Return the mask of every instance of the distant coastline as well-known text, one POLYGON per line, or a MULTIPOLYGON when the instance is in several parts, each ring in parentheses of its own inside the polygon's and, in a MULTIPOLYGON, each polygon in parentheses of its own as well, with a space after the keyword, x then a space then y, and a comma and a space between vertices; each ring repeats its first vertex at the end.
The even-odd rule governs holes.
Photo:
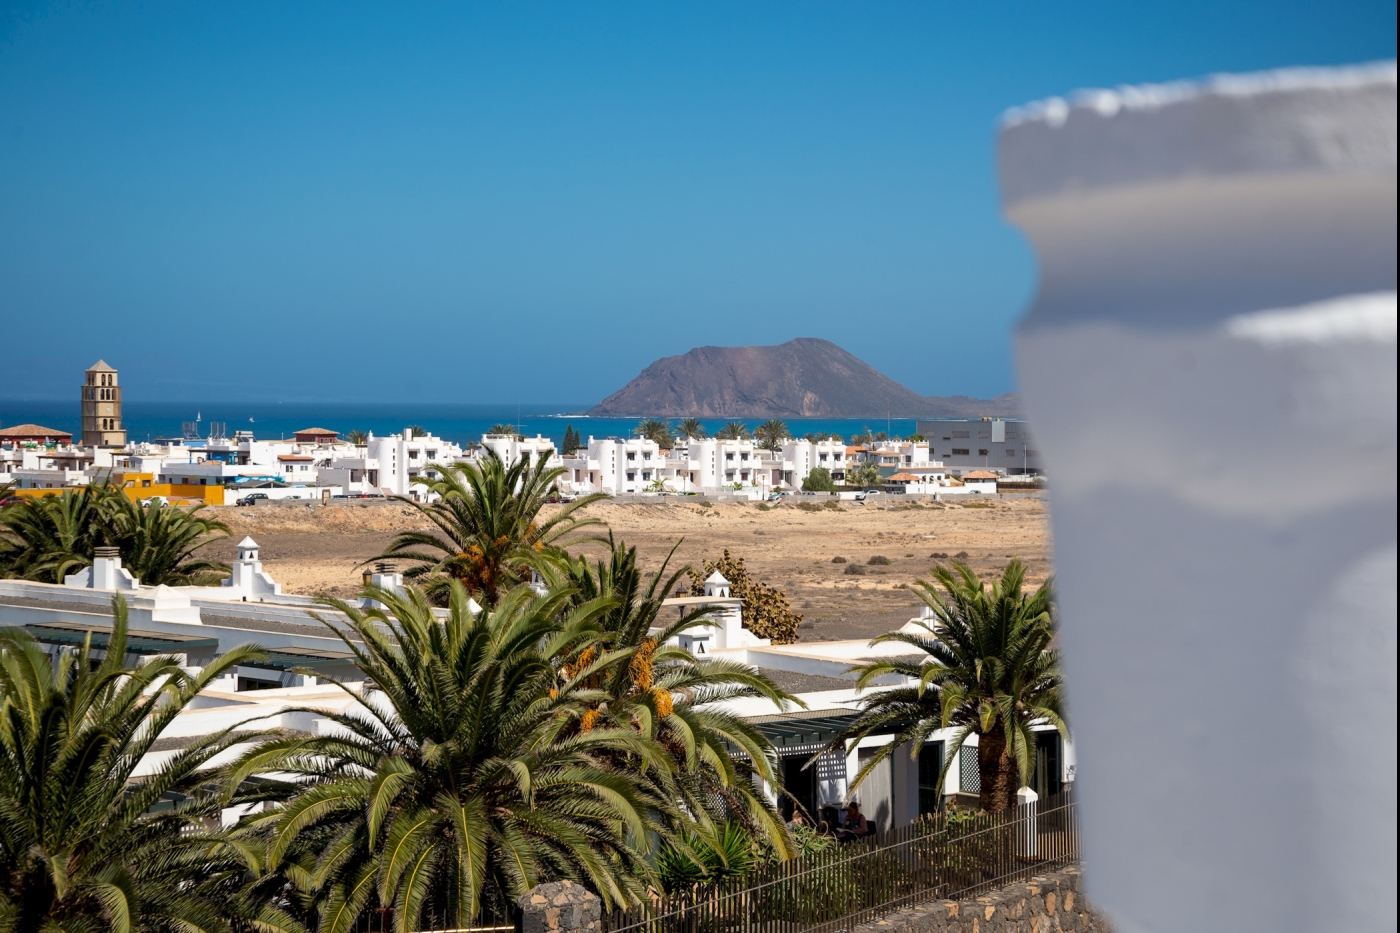
MULTIPOLYGON (((631 436, 639 418, 587 415, 588 404, 481 405, 477 404, 400 403, 141 402, 127 398, 123 417, 130 440, 137 442, 181 435, 182 423, 199 417, 200 436, 207 436, 211 423, 221 422, 228 436, 239 430, 252 430, 256 437, 266 439, 289 437, 297 430, 315 426, 340 431, 362 430, 380 435, 398 432, 410 425, 422 425, 436 435, 458 443, 477 441, 489 427, 499 424, 517 425, 526 436, 543 435, 561 444, 565 430, 571 422, 582 437, 631 436)), ((77 397, 72 400, 25 401, 0 399, 0 427, 28 421, 61 430, 77 431, 81 428, 77 397)), ((868 429, 902 436, 915 432, 914 418, 786 418, 792 433, 799 437, 808 433, 838 434, 845 438, 868 429)), ((753 428, 762 418, 701 418, 701 422, 712 432, 731 419, 741 421, 753 428)))

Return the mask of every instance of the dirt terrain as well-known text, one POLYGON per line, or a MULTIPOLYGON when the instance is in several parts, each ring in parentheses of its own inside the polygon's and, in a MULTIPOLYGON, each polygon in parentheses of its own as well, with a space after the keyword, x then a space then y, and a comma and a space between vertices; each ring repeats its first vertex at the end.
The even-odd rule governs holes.
MULTIPOLYGON (((659 499, 654 503, 600 503, 587 510, 616 535, 638 549, 648 570, 655 569, 678 539, 682 539, 673 566, 718 556, 725 548, 743 558, 754 577, 786 590, 793 605, 803 614, 802 641, 872 636, 896 628, 917 612, 919 601, 909 586, 924 577, 935 560, 961 555, 985 577, 997 572, 1012 555, 1028 562, 1032 584, 1042 582, 1051 570, 1047 504, 1040 498, 979 498, 970 502, 923 505, 899 502, 806 511, 790 500, 772 507, 755 503, 717 503, 706 506, 692 499, 659 499), (888 558, 889 564, 868 564, 875 556, 888 558), (859 575, 846 573, 851 566, 862 568, 859 575)), ((234 532, 229 540, 211 548, 223 560, 233 557, 232 543, 249 534, 261 545, 265 567, 287 592, 350 595, 358 586, 361 563, 381 552, 398 531, 427 526, 412 506, 396 502, 349 502, 326 506, 298 505, 211 509, 234 532)), ((577 550, 596 553, 597 545, 584 543, 577 550)))

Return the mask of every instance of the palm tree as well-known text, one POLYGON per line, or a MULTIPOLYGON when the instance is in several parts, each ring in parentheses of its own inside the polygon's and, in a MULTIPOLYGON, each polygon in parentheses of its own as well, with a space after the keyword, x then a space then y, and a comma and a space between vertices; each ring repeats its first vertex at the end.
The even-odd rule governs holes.
POLYGON ((890 673, 916 680, 916 684, 875 691, 864 700, 862 714, 832 747, 864 737, 885 726, 898 727, 896 739, 863 767, 852 788, 897 746, 909 741, 916 756, 931 734, 940 729, 957 729, 938 779, 939 787, 969 736, 977 735, 981 806, 988 811, 1015 807, 1017 789, 1032 778, 1035 744, 1032 725, 1050 724, 1068 739, 1058 652, 1051 647, 1057 628, 1050 581, 1029 595, 1023 591, 1025 564, 1012 559, 999 580, 986 587, 968 565, 935 566, 934 573, 946 596, 931 581, 919 581, 920 597, 933 613, 932 619, 918 622, 924 632, 896 632, 880 636, 871 643, 902 642, 928 655, 913 662, 901 657, 859 665, 858 690, 890 673))
POLYGON ((420 437, 425 437, 429 436, 429 432, 427 428, 420 425, 415 424, 407 427, 406 430, 410 432, 410 436, 415 438, 420 437))
POLYGON ((445 598, 447 578, 460 580, 469 592, 491 606, 504 591, 565 558, 562 547, 570 535, 601 522, 578 515, 583 508, 605 496, 597 492, 558 507, 547 519, 541 514, 564 468, 548 466, 543 457, 532 466, 527 458, 520 458, 508 466, 489 448, 477 463, 461 462, 439 472, 435 478, 420 477, 413 482, 427 489, 429 503, 402 498, 436 526, 437 531, 412 531, 400 533, 383 553, 367 562, 395 559, 418 562, 404 574, 424 581, 435 598, 445 598))
POLYGON ((344 614, 348 629, 333 626, 374 691, 340 687, 356 701, 347 712, 327 716, 334 729, 313 737, 283 737, 249 753, 230 771, 230 788, 254 774, 276 772, 290 776, 299 791, 284 804, 245 822, 249 829, 268 831, 267 866, 277 870, 309 839, 315 856, 308 869, 294 873, 321 903, 320 933, 346 933, 375 904, 392 909, 395 931, 425 930, 424 921, 465 929, 496 897, 512 899, 542 881, 563 877, 583 881, 611 907, 640 900, 653 873, 644 859, 657 827, 650 815, 674 808, 668 798, 648 795, 646 783, 608 764, 622 759, 659 774, 667 770, 653 745, 633 729, 576 729, 588 691, 560 678, 552 659, 598 636, 595 619, 609 605, 605 599, 571 607, 567 589, 538 599, 526 586, 513 590, 493 609, 472 613, 465 590, 454 580, 446 616, 438 617, 422 591, 365 590, 387 609, 363 611, 343 602, 327 602, 344 614))
POLYGON ((655 441, 661 449, 669 449, 674 441, 669 423, 662 419, 645 419, 640 421, 634 430, 634 434, 640 437, 655 441))
POLYGON ((754 429, 754 437, 760 441, 763 448, 772 451, 776 451, 781 447, 782 441, 791 437, 789 429, 785 422, 778 419, 771 419, 764 422, 754 429))
POLYGON ((858 486, 862 487, 877 486, 882 483, 883 477, 877 464, 870 461, 854 462, 847 466, 845 473, 845 485, 850 486, 858 486))
POLYGON ((349 432, 346 436, 346 440, 352 445, 357 447, 366 445, 369 437, 368 433, 362 430, 355 429, 349 432))
POLYGON ((91 564, 95 548, 107 543, 102 497, 96 483, 80 489, 64 490, 60 495, 27 497, 18 502, 0 508, 0 576, 61 584, 65 576, 91 564))
POLYGON ((681 420, 676 426, 676 434, 680 436, 696 440, 705 439, 707 435, 706 429, 699 419, 691 417, 681 420))
POLYGON ((498 423, 491 426, 485 433, 489 435, 514 437, 518 436, 518 431, 513 425, 509 425, 498 423))
POLYGON ((154 657, 135 667, 126 667, 127 612, 124 600, 115 597, 111 632, 100 661, 92 651, 91 636, 75 649, 51 655, 22 628, 0 628, 0 886, 0 928, 9 931, 183 930, 217 932, 235 930, 297 931, 298 925, 266 904, 239 896, 245 874, 257 868, 255 853, 207 825, 220 817, 209 791, 212 760, 248 736, 227 730, 195 738, 157 767, 142 766, 162 733, 201 691, 215 679, 258 656, 257 650, 245 646, 225 653, 196 676, 186 672, 175 657, 154 657))
POLYGON ((212 559, 195 557, 195 552, 205 546, 228 536, 229 530, 227 525, 208 516, 197 515, 206 507, 202 505, 187 509, 171 506, 155 500, 144 506, 130 499, 118 489, 113 488, 105 500, 105 511, 111 540, 119 548, 124 566, 145 585, 208 585, 229 572, 229 565, 212 559))
POLYGON ((149 585, 207 582, 216 574, 228 572, 227 564, 193 556, 197 550, 228 535, 227 525, 199 513, 204 507, 184 509, 153 501, 144 507, 131 499, 116 485, 104 479, 55 496, 33 497, 0 509, 0 575, 61 584, 65 576, 91 564, 95 547, 106 545, 118 547, 125 567, 149 585))
POLYGON ((607 557, 591 568, 586 557, 570 560, 568 582, 580 607, 604 599, 611 605, 597 620, 604 633, 598 645, 585 645, 565 668, 597 692, 582 725, 635 729, 656 742, 672 760, 678 792, 684 805, 685 823, 673 827, 681 836, 698 821, 706 825, 738 820, 755 836, 769 840, 783 859, 793 854, 793 844, 785 824, 754 779, 781 790, 781 775, 774 746, 752 724, 737 716, 714 708, 714 704, 739 697, 769 699, 779 710, 796 701, 755 668, 729 660, 699 659, 670 640, 684 632, 707 626, 707 608, 683 612, 669 624, 658 621, 666 594, 674 591, 689 567, 666 573, 675 548, 649 580, 643 581, 635 550, 609 536, 607 557), (592 666, 612 656, 626 661, 594 672, 592 666))
POLYGON ((749 428, 744 423, 731 421, 726 423, 722 428, 717 431, 715 435, 716 439, 727 440, 734 440, 746 438, 750 436, 749 428))

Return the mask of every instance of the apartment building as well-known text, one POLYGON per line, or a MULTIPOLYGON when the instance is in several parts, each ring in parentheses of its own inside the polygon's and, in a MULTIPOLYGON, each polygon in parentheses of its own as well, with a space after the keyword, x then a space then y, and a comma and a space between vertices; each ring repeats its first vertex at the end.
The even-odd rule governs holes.
POLYGON ((916 422, 916 431, 927 439, 930 456, 941 461, 952 471, 983 469, 1004 475, 1037 474, 1042 472, 1040 454, 1026 421, 990 418, 966 419, 920 420, 916 422))

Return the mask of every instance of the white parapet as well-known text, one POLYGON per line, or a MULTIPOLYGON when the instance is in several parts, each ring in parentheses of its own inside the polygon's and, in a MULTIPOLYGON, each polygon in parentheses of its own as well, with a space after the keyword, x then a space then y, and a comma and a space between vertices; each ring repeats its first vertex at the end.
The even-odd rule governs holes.
POLYGON ((1348 69, 1291 71, 1085 94, 1009 114, 1000 143, 1006 214, 1033 239, 1043 270, 1038 295, 1017 336, 1021 385, 1055 484, 1053 520, 1067 672, 1083 803, 1089 892, 1125 930, 1368 929, 1393 926, 1396 868, 1396 377, 1396 68, 1394 62, 1348 69))

